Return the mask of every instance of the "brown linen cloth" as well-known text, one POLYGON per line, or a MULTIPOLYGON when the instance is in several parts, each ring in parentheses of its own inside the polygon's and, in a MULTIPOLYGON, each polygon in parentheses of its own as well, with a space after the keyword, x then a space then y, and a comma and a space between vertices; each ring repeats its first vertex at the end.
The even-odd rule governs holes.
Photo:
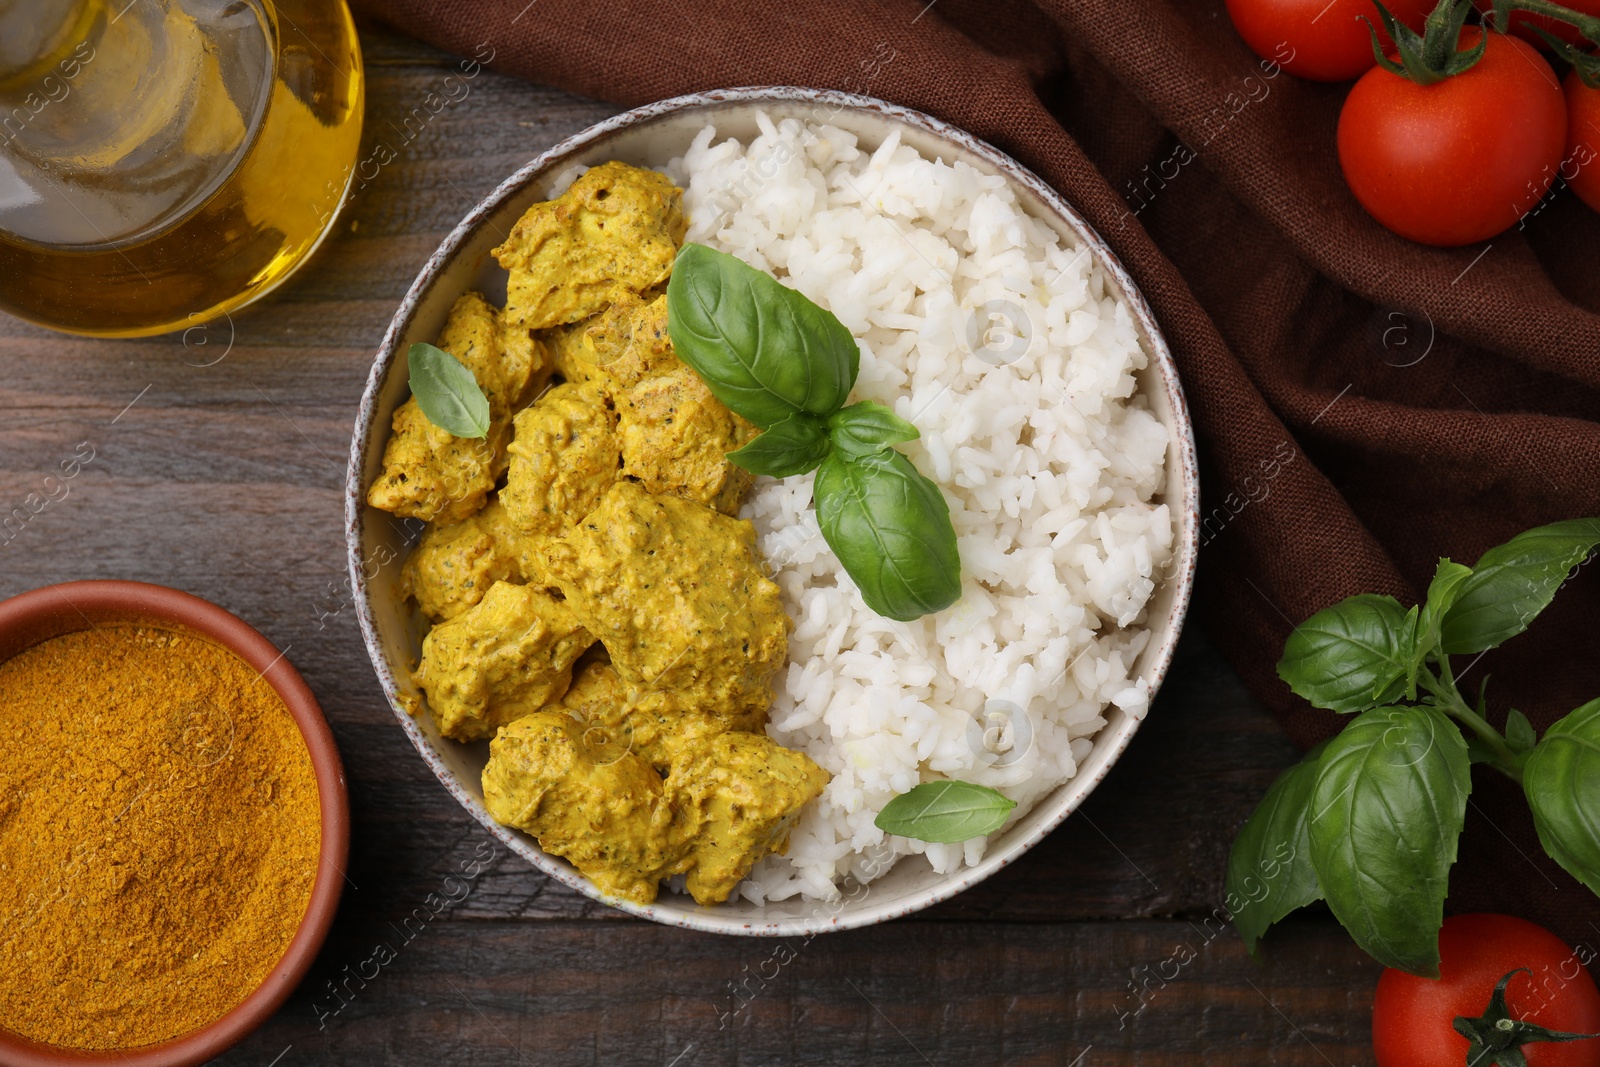
MULTIPOLYGON (((581 0, 356 0, 366 13, 463 56, 493 47, 493 67, 628 106, 698 90, 748 85, 805 85, 873 95, 932 113, 998 146, 1058 188, 1113 246, 1151 303, 1176 355, 1201 447, 1206 517, 1198 605, 1215 641, 1303 747, 1339 730, 1343 720, 1294 699, 1272 669, 1292 625, 1346 595, 1373 590, 1413 601, 1442 555, 1466 562, 1526 527, 1600 512, 1600 218, 1564 191, 1520 229, 1466 250, 1430 250, 1393 236, 1368 219, 1341 181, 1334 136, 1344 87, 1306 83, 1262 65, 1233 32, 1221 0, 794 0, 762 5, 726 0, 604 4, 581 0)), ((1479 768, 1449 903, 1451 911, 1506 911, 1550 926, 1570 941, 1600 944, 1600 901, 1543 855, 1518 790, 1496 773, 1479 768)), ((1600 667, 1590 624, 1600 609, 1599 567, 1583 569, 1529 633, 1465 668, 1464 689, 1495 675, 1488 697, 1497 725, 1512 701, 1541 727, 1600 692, 1600 667)))

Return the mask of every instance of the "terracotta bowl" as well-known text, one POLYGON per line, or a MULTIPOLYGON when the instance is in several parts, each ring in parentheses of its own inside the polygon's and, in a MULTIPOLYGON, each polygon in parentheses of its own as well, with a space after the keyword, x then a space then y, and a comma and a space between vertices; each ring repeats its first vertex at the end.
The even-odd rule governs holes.
POLYGON ((256 630, 223 608, 178 590, 139 582, 102 580, 51 585, 0 602, 0 663, 50 638, 108 623, 138 622, 190 631, 234 652, 267 680, 291 712, 309 749, 320 797, 321 843, 317 874, 307 911, 288 949, 262 985, 228 1013, 204 1028, 162 1043, 131 1050, 78 1051, 40 1045, 0 1029, 0 1064, 4 1067, 60 1067, 64 1065, 117 1065, 121 1067, 185 1067, 210 1060, 241 1040, 273 1015, 303 978, 328 934, 340 897, 348 855, 349 821, 345 776, 334 738, 309 687, 280 651, 256 630))
POLYGON ((756 114, 822 120, 854 133, 869 152, 893 130, 926 156, 957 160, 1008 178, 1024 207, 1073 244, 1089 248, 1113 289, 1126 299, 1150 360, 1138 386, 1169 433, 1165 494, 1176 523, 1175 557, 1150 603, 1147 625, 1152 636, 1134 669, 1155 691, 1170 663, 1190 596, 1198 544, 1198 484, 1191 426, 1171 354, 1143 297, 1107 245, 1057 192, 1005 154, 952 126, 916 111, 865 97, 801 88, 742 88, 682 96, 620 114, 552 147, 513 174, 458 224, 424 265, 384 337, 356 420, 346 490, 346 527, 355 603, 369 652, 401 727, 452 795, 503 843, 560 882, 627 912, 667 924, 720 933, 787 936, 864 926, 901 916, 949 898, 1014 861, 1065 819, 1103 778, 1137 730, 1140 720, 1113 705, 1076 775, 991 841, 982 862, 951 875, 938 875, 922 857, 907 857, 855 898, 825 905, 796 899, 757 905, 743 900, 708 908, 669 892, 647 907, 605 896, 563 860, 542 853, 532 837, 496 824, 484 810, 480 780, 488 744, 464 745, 441 738, 430 718, 406 714, 404 702, 423 699, 408 675, 419 654, 423 623, 400 594, 398 561, 409 550, 407 532, 398 520, 365 504, 366 489, 378 475, 393 413, 408 395, 406 352, 410 343, 434 340, 455 297, 472 288, 503 301, 506 276, 489 254, 530 204, 549 198, 552 178, 569 166, 614 160, 659 167, 682 153, 705 122, 715 123, 718 139, 757 135, 756 114))

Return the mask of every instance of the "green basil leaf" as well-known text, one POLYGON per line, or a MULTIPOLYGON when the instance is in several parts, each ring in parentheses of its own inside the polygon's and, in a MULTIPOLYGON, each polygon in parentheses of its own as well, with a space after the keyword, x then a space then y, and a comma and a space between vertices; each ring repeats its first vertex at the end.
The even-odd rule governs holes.
POLYGON ((1461 583, 1472 574, 1472 569, 1442 557, 1437 564, 1435 575, 1429 586, 1417 625, 1417 635, 1407 676, 1407 691, 1410 698, 1415 699, 1415 678, 1429 654, 1438 647, 1441 620, 1453 603, 1461 583))
POLYGON ((863 401, 840 410, 829 418, 828 424, 834 447, 849 457, 860 456, 919 438, 920 434, 916 427, 898 416, 888 407, 869 401, 863 401))
POLYGON ((797 414, 775 423, 741 448, 726 454, 729 461, 754 474, 782 478, 806 473, 819 465, 833 449, 825 423, 811 415, 797 414))
POLYGON ((1529 752, 1537 745, 1538 740, 1536 732, 1526 715, 1514 708, 1509 711, 1505 731, 1506 740, 1513 751, 1519 755, 1529 752))
POLYGON ((1463 580, 1472 574, 1472 569, 1447 558, 1440 558, 1437 563, 1435 575, 1428 588, 1423 619, 1425 623, 1431 620, 1436 623, 1454 602, 1457 590, 1463 580))
POLYGON ((1393 597, 1360 593, 1319 612, 1298 626, 1289 637, 1276 671, 1294 692, 1316 706, 1343 713, 1360 711, 1397 698, 1405 686, 1412 659, 1416 609, 1409 614, 1393 597))
POLYGON ((424 415, 437 426, 458 437, 467 438, 485 438, 490 425, 490 412, 488 400, 470 370, 451 354, 431 344, 414 342, 408 349, 409 387, 424 415))
POLYGON ((1312 749, 1302 761, 1279 776, 1237 835, 1229 857, 1226 882, 1227 906, 1248 951, 1254 954, 1257 942, 1268 928, 1296 909, 1322 898, 1321 888, 1311 858, 1309 837, 1310 795, 1317 779, 1321 754, 1327 743, 1312 749))
POLYGON ((1600 517, 1561 522, 1529 530, 1484 553, 1469 576, 1456 589, 1453 603, 1443 617, 1441 631, 1441 648, 1450 655, 1485 651, 1526 630, 1536 616, 1546 608, 1571 571, 1600 543, 1600 517))
POLYGON ((691 242, 679 250, 668 286, 668 330, 677 356, 694 369, 721 403, 763 429, 801 411, 825 418, 843 406, 858 374, 860 351, 856 341, 838 318, 765 272, 757 270, 733 256, 691 242))
POLYGON ((875 825, 890 834, 933 843, 954 843, 989 834, 1003 825, 1017 804, 994 789, 957 780, 924 783, 892 799, 875 818, 875 825))
POLYGON ((903 454, 890 449, 852 458, 835 451, 819 467, 812 492, 820 531, 860 590, 867 605, 883 616, 907 622, 952 605, 961 595, 960 563, 957 543, 947 504, 938 486, 923 476, 903 454))
POLYGON ((1327 903, 1361 948, 1387 966, 1428 977, 1438 977, 1438 937, 1450 868, 1454 863, 1470 785, 1469 749, 1458 728, 1440 711, 1431 707, 1384 707, 1361 714, 1323 752, 1311 798, 1312 813, 1309 829, 1311 857, 1327 903))
POLYGON ((1475 735, 1468 735, 1466 739, 1468 749, 1469 763, 1478 764, 1494 765, 1499 758, 1499 752, 1489 747, 1488 743, 1475 735))
POLYGON ((1588 702, 1553 724, 1528 757, 1523 767, 1523 786, 1540 840, 1546 852, 1574 877, 1600 895, 1600 791, 1595 788, 1600 779, 1600 699, 1588 702))

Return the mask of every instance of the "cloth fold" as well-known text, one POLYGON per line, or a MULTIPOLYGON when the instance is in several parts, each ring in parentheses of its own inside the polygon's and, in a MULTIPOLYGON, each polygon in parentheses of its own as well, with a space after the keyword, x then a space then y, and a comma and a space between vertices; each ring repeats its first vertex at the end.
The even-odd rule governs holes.
MULTIPOLYGON (((1528 526, 1600 512, 1600 216, 1561 191, 1517 229, 1479 246, 1447 251, 1412 245, 1371 222, 1342 183, 1334 137, 1344 87, 1302 82, 1255 56, 1234 33, 1221 0, 797 0, 755 8, 735 0, 684 0, 672 5, 529 0, 355 0, 362 12, 462 56, 494 48, 494 68, 630 107, 696 90, 748 85, 808 85, 881 97, 949 120, 1012 155, 1062 192, 1117 251, 1154 309, 1180 366, 1200 442, 1205 516, 1197 607, 1226 656, 1301 746, 1335 734, 1343 722, 1292 697, 1273 669, 1292 625, 1344 596, 1370 590, 1414 601, 1443 555, 1466 563, 1528 526)), ((1453 911, 1506 911, 1547 925, 1570 941, 1600 943, 1600 900, 1544 856, 1516 787, 1479 767, 1448 906, 1453 911)), ((1488 702, 1497 725, 1513 702, 1541 729, 1600 691, 1600 665, 1590 623, 1600 609, 1600 568, 1583 568, 1528 633, 1462 668, 1469 686, 1494 675, 1488 702)))

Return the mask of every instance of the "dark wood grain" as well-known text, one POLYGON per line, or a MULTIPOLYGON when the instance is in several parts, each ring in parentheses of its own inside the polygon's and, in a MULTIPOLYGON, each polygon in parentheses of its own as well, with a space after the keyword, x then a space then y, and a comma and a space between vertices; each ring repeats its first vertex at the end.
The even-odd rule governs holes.
POLYGON ((345 923, 326 956, 327 970, 309 980, 273 1022, 225 1059, 231 1064, 264 1067, 282 1054, 281 1063, 396 1063, 472 1067, 589 1063, 689 1067, 757 1064, 864 1065, 891 1064, 1189 1067, 1199 1063, 1308 1067, 1368 1062, 1361 1018, 1377 968, 1326 924, 1290 923, 1258 964, 1230 936, 1207 940, 1199 925, 1178 921, 1049 924, 901 922, 851 934, 782 941, 738 941, 635 923, 440 922, 404 944, 386 923, 345 923), (389 965, 360 967, 385 940, 396 950, 389 965))
POLYGON ((407 136, 406 117, 453 66, 430 48, 370 27, 362 31, 370 80, 364 156, 383 141, 399 156, 358 190, 319 256, 278 295, 223 322, 160 338, 115 342, 69 338, 0 316, 0 515, 18 506, 81 441, 93 444, 95 460, 0 549, 0 595, 79 578, 130 578, 176 586, 223 604, 285 648, 320 698, 348 763, 354 824, 350 880, 334 934, 312 977, 276 1020, 224 1062, 493 1064, 1048 1063, 1186 1065, 1206 1056, 1244 1064, 1365 1064, 1367 1002, 1376 971, 1327 918, 1313 916, 1270 938, 1264 964, 1247 959, 1234 933, 1203 925, 1221 903, 1221 874, 1231 833, 1294 752, 1200 633, 1191 627, 1167 685, 1131 749, 1079 813, 1024 859, 982 885, 908 922, 813 940, 723 1027, 732 983, 768 968, 779 943, 684 933, 630 920, 550 881, 516 858, 497 853, 463 896, 441 886, 492 841, 447 795, 394 724, 360 642, 344 573, 340 494, 354 411, 381 334, 420 265, 470 205, 538 151, 613 112, 612 107, 485 72, 470 82, 471 94, 407 136), (423 907, 425 927, 360 989, 362 964, 423 907), (1141 1010, 1127 983, 1146 981, 1186 941, 1198 952, 1141 1010), (318 1026, 334 1001, 326 983, 353 982, 349 1006, 318 1026))

